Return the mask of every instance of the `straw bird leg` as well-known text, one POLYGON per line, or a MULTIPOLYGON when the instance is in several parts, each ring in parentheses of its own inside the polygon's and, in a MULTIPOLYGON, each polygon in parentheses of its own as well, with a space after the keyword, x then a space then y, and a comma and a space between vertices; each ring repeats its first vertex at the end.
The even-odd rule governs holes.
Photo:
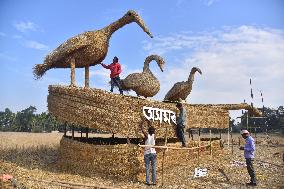
POLYGON ((69 86, 74 87, 76 86, 75 75, 75 60, 73 57, 70 62, 71 68, 71 85, 69 86))
POLYGON ((85 68, 85 88, 89 88, 89 66, 88 64, 85 68))

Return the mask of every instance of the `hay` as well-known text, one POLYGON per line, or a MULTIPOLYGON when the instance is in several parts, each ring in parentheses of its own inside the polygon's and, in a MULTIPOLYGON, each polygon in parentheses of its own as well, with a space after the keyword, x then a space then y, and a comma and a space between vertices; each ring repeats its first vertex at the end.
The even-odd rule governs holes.
POLYGON ((191 92, 193 83, 194 81, 194 76, 197 70, 200 74, 202 74, 201 70, 199 68, 195 67, 194 66, 191 70, 189 77, 187 81, 177 82, 168 92, 165 96, 164 99, 166 101, 179 101, 180 99, 185 100, 191 92))
POLYGON ((153 60, 155 60, 163 73, 163 69, 165 62, 163 58, 157 55, 151 55, 146 58, 144 63, 143 72, 141 73, 134 73, 129 75, 124 79, 121 80, 121 86, 123 90, 131 90, 135 91, 138 96, 151 97, 152 97, 158 93, 160 89, 160 83, 159 81, 154 75, 151 71, 149 67, 149 63, 153 60))
POLYGON ((87 66, 91 66, 99 64, 103 61, 107 54, 108 50, 109 40, 112 34, 117 30, 126 25, 135 21, 151 38, 152 36, 145 24, 138 14, 134 11, 130 9, 123 17, 109 25, 99 30, 95 31, 88 31, 80 34, 67 40, 45 57, 44 63, 42 64, 35 65, 34 70, 34 74, 37 79, 43 76, 46 71, 52 68, 70 68, 70 60, 75 59, 75 68, 82 68, 87 66))
MULTIPOLYGON (((135 97, 121 95, 110 93, 106 91, 98 89, 80 88, 61 86, 53 86, 49 86, 48 105, 49 112, 58 120, 62 122, 66 122, 80 126, 87 127, 131 137, 139 138, 141 132, 139 126, 142 120, 141 116, 142 112, 143 106, 158 108, 165 110, 169 110, 178 113, 175 103, 167 103, 151 100, 147 100, 135 97)), ((215 105, 211 104, 203 105, 194 105, 184 104, 187 111, 187 128, 227 128, 229 124, 229 114, 228 110, 238 108, 249 108, 250 106, 243 104, 215 105)), ((168 138, 175 137, 175 133, 174 129, 175 125, 173 122, 168 123, 164 122, 154 121, 153 125, 156 129, 157 137, 161 138, 165 136, 166 127, 170 128, 168 138)))
MULTIPOLYGON (((144 148, 140 148, 136 145, 132 144, 104 145, 99 145, 89 144, 63 137, 60 142, 59 157, 59 165, 62 170, 73 173, 91 177, 97 176, 107 178, 124 179, 137 181, 144 181, 145 177, 144 158, 144 148)), ((165 155, 164 165, 164 169, 168 170, 180 164, 180 162, 186 162, 193 158, 195 150, 188 151, 184 150, 179 151, 173 150, 168 150, 165 155)), ((156 149, 157 153, 157 174, 160 175, 162 170, 162 163, 161 159, 163 152, 163 150, 156 149)), ((216 149, 219 149, 219 141, 214 141, 212 146, 216 149)), ((180 143, 172 143, 167 146, 174 147, 180 147, 180 143)), ((209 148, 204 148, 200 151, 204 153, 209 151, 209 148)), ((188 146, 197 146, 193 143, 189 143, 188 146)), ((208 142, 203 142, 202 145, 208 145, 208 142)))

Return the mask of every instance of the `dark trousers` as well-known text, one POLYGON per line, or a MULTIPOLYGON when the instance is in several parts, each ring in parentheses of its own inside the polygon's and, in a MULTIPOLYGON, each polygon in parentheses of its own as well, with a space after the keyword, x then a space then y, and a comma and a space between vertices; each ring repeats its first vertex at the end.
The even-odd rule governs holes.
POLYGON ((113 92, 114 85, 115 86, 117 86, 119 88, 120 94, 123 94, 123 92, 121 88, 120 79, 120 78, 118 75, 117 77, 111 78, 111 90, 109 91, 113 92))
POLYGON ((178 138, 182 143, 182 146, 185 146, 185 140, 184 133, 184 129, 183 125, 177 125, 176 129, 176 133, 178 138))
POLYGON ((247 170, 249 174, 251 179, 250 180, 251 183, 256 183, 256 179, 255 172, 253 167, 253 163, 254 159, 250 158, 246 158, 246 160, 247 170))

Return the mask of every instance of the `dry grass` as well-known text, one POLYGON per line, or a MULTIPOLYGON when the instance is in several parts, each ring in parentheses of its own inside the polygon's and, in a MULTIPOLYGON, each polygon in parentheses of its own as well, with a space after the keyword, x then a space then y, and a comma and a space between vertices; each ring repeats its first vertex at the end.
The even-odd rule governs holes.
MULTIPOLYGON (((22 183, 27 188, 61 188, 54 183, 49 184, 33 180, 53 180, 93 185, 110 186, 120 188, 148 188, 145 184, 140 182, 134 183, 127 181, 121 181, 99 178, 101 177, 86 177, 79 175, 74 175, 60 171, 57 165, 58 151, 59 142, 62 134, 55 133, 41 134, 19 133, 0 133, 0 174, 11 174, 16 178, 18 183, 22 183)), ((194 169, 198 163, 197 159, 192 155, 190 160, 185 160, 165 171, 164 184, 164 188, 245 188, 244 183, 248 181, 248 175, 245 168, 231 166, 231 161, 236 160, 243 161, 243 157, 242 152, 237 149, 238 145, 234 146, 234 154, 227 150, 221 151, 214 153, 212 159, 207 155, 203 154, 200 160, 200 166, 209 169, 207 177, 197 179, 193 178, 194 169)), ((284 188, 284 169, 282 159, 282 154, 284 151, 284 139, 279 136, 272 136, 268 142, 264 143, 264 136, 257 135, 257 150, 255 166, 259 184, 258 188, 284 188), (276 165, 266 164, 266 168, 258 160, 263 160, 276 165)), ((161 176, 159 173, 158 178, 158 187, 160 187, 161 181, 161 176)), ((236 142, 238 135, 234 135, 236 142)), ((161 161, 162 157, 158 157, 158 161, 161 161)), ((223 135, 225 139, 227 135, 223 135)), ((156 188, 152 186, 150 188, 156 188)))

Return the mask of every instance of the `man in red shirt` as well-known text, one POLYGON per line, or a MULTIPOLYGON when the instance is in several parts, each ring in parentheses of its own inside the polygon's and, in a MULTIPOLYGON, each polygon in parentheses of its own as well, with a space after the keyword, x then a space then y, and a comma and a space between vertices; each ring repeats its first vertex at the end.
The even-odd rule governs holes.
POLYGON ((113 63, 109 64, 111 65, 106 65, 102 63, 101 64, 104 68, 109 69, 110 69, 111 73, 110 72, 111 84, 111 90, 109 91, 113 92, 113 89, 115 85, 119 88, 120 94, 123 94, 123 90, 121 88, 120 79, 119 75, 122 71, 121 66, 118 61, 118 58, 115 56, 113 59, 113 63))

